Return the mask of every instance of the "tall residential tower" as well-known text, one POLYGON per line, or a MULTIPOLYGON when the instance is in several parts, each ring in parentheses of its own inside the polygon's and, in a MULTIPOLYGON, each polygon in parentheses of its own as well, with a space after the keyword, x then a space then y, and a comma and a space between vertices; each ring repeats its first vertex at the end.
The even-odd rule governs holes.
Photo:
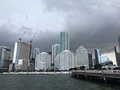
POLYGON ((64 32, 60 32, 60 52, 64 51, 65 50, 70 50, 70 44, 69 37, 67 32, 63 31, 64 32))
POLYGON ((119 53, 120 51, 120 35, 119 33, 118 37, 119 49, 119 53))
POLYGON ((11 50, 10 48, 4 46, 0 46, 0 67, 4 67, 5 69, 6 65, 7 60, 9 62, 11 50))
POLYGON ((60 45, 59 44, 55 44, 53 45, 52 46, 52 57, 51 66, 54 66, 54 60, 56 55, 59 54, 60 50, 60 45))
POLYGON ((101 57, 100 50, 99 48, 95 48, 95 58, 94 65, 97 64, 101 63, 100 58, 99 59, 100 55, 101 57))
POLYGON ((89 64, 88 55, 88 51, 85 47, 81 46, 76 50, 76 67, 85 66, 87 70, 88 68, 89 70, 89 64))

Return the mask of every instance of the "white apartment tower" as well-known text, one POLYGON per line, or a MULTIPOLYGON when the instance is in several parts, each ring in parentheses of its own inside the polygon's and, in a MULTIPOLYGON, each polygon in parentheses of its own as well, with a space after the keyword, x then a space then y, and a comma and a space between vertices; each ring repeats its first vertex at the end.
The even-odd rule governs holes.
POLYGON ((69 69, 74 67, 75 59, 74 55, 71 51, 67 50, 66 50, 62 52, 55 57, 55 67, 56 67, 60 70, 69 70, 69 69))
POLYGON ((76 51, 76 67, 85 66, 87 70, 88 68, 89 70, 89 63, 88 56, 88 52, 86 48, 82 46, 80 46, 76 51))
POLYGON ((45 69, 50 68, 51 60, 51 55, 47 54, 49 53, 43 52, 41 53, 36 56, 35 63, 35 70, 47 70, 45 69))

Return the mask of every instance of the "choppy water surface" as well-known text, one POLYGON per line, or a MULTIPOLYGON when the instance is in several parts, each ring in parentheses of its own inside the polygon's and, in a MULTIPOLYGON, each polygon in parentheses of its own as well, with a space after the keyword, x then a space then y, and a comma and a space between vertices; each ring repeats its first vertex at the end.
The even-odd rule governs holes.
POLYGON ((101 84, 90 82, 78 79, 73 78, 69 75, 0 75, 0 90, 120 90, 120 86, 116 85, 104 84, 101 83, 101 84))

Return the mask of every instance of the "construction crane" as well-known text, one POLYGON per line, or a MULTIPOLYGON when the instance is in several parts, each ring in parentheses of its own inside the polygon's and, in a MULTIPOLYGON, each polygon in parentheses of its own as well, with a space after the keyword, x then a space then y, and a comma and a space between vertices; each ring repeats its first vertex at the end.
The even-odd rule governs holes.
POLYGON ((30 41, 30 48, 29 57, 29 61, 31 59, 31 55, 32 47, 32 43, 37 33, 35 33, 33 37, 30 41))
MULTIPOLYGON (((28 29, 28 28, 25 28, 26 30, 24 32, 23 35, 19 38, 19 42, 21 42, 22 38, 23 38, 28 29)), ((23 27, 24 28, 24 27, 23 27)))

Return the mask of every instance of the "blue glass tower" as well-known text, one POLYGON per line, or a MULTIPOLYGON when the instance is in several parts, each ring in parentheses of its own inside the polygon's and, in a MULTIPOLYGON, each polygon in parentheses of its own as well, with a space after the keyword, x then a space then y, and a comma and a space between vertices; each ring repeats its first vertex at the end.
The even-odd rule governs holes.
POLYGON ((95 48, 95 60, 94 65, 97 64, 99 64, 101 62, 99 57, 101 56, 100 53, 100 49, 99 48, 95 48))
POLYGON ((70 44, 69 37, 67 32, 63 31, 64 32, 60 32, 60 52, 64 51, 65 50, 70 50, 70 44))

